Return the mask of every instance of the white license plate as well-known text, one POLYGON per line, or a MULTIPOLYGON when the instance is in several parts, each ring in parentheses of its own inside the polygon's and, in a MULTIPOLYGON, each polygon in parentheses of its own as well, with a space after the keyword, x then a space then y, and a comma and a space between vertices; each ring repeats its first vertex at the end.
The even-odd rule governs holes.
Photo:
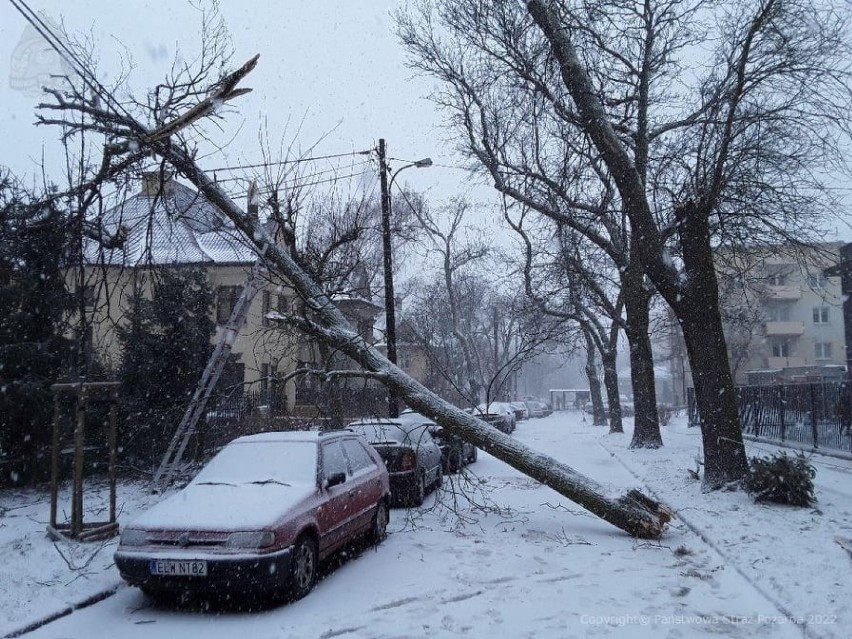
POLYGON ((150 572, 153 575, 166 576, 207 576, 207 562, 202 560, 150 560, 150 572))

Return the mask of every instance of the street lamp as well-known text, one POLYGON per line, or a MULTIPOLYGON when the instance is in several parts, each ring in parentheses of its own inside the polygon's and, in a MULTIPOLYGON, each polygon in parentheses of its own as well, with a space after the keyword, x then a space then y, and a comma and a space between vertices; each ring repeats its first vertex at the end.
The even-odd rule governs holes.
MULTIPOLYGON (((385 140, 380 138, 378 149, 380 169, 382 220, 383 257, 385 294, 385 308, 387 357, 393 364, 397 364, 395 305, 393 279, 393 265, 391 227, 390 223, 391 213, 391 205, 390 190, 397 175, 402 171, 408 168, 426 168, 432 165, 432 158, 424 158, 403 166, 391 173, 388 180, 389 167, 387 166, 385 140)), ((389 396, 388 405, 389 417, 398 417, 399 413, 398 399, 395 392, 389 388, 388 392, 389 396)))

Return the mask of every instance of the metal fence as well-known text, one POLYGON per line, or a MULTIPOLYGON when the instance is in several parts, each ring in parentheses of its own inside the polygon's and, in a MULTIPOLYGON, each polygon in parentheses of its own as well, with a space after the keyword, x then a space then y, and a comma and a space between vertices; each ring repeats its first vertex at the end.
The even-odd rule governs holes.
MULTIPOLYGON (((826 382, 779 385, 747 386, 736 387, 737 402, 741 424, 744 434, 776 441, 793 443, 812 448, 822 448, 841 451, 852 451, 852 384, 845 382, 826 382)), ((689 424, 694 427, 700 423, 693 389, 688 389, 689 424)))

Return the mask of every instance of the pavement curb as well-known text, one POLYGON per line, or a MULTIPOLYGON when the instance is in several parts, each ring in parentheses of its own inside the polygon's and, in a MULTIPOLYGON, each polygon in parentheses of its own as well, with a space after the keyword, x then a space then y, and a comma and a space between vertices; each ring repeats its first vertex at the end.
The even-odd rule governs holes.
POLYGON ((123 584, 117 583, 111 586, 93 594, 74 604, 70 604, 58 611, 44 616, 43 617, 7 634, 3 635, 2 639, 13 639, 19 637, 51 623, 74 612, 88 607, 113 596, 123 584))

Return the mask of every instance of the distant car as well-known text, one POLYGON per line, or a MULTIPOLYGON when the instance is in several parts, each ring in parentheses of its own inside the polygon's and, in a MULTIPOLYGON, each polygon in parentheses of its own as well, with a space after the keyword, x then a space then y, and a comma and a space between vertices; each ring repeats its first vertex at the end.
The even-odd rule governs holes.
POLYGON ((389 478, 380 456, 364 439, 349 431, 326 432, 265 433, 238 438, 224 447, 185 488, 146 511, 123 529, 114 558, 123 580, 158 598, 185 593, 244 595, 286 594, 296 599, 307 595, 316 583, 318 563, 348 543, 364 535, 379 543, 385 536, 388 522, 389 478))
POLYGON ((446 432, 442 427, 429 418, 417 412, 408 409, 401 412, 399 419, 403 421, 427 425, 429 432, 441 450, 443 472, 449 474, 459 472, 464 465, 476 462, 478 453, 474 445, 446 432))
MULTIPOLYGON (((622 416, 627 417, 634 417, 635 411, 633 403, 628 401, 622 401, 621 405, 622 411, 622 416)), ((590 402, 585 405, 583 409, 586 414, 591 415, 593 414, 593 404, 590 402)), ((604 402, 603 408, 605 413, 608 413, 608 404, 604 402)))
POLYGON ((410 506, 418 506, 422 504, 429 489, 441 487, 443 479, 442 455, 440 447, 435 441, 429 431, 428 425, 387 418, 389 419, 361 420, 348 424, 348 429, 364 437, 375 449, 384 461, 389 474, 391 491, 394 502, 410 506))
POLYGON ((545 410, 543 404, 537 400, 527 400, 524 402, 527 408, 530 418, 539 418, 545 416, 545 410))
POLYGON ((510 434, 515 430, 516 420, 514 411, 507 403, 501 402, 492 402, 487 404, 483 403, 471 410, 472 414, 493 426, 504 433, 510 434))
POLYGON ((516 422, 525 420, 529 418, 529 411, 524 402, 511 402, 510 405, 515 414, 516 422))

